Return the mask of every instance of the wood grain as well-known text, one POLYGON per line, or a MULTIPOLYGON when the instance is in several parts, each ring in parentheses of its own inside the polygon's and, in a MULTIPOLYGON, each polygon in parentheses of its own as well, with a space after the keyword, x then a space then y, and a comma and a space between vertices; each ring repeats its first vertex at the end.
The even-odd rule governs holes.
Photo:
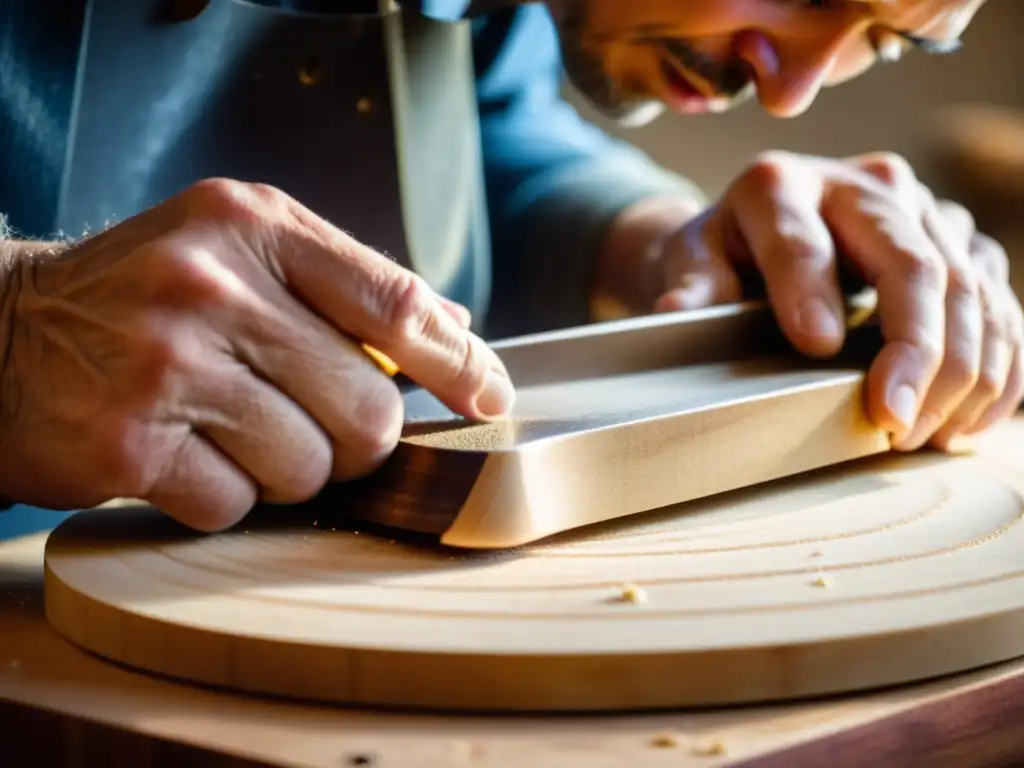
POLYGON ((974 668, 1024 654, 1024 529, 1021 525, 1024 424, 1014 423, 991 434, 975 456, 885 456, 563 536, 505 553, 467 553, 295 515, 258 514, 242 529, 210 537, 190 533, 154 512, 143 510, 86 512, 62 524, 48 541, 46 559, 47 613, 64 636, 105 657, 152 672, 249 692, 346 703, 483 710, 607 710, 691 706, 796 698, 902 683, 974 668), (636 584, 647 599, 637 604, 622 599, 624 584, 636 584))

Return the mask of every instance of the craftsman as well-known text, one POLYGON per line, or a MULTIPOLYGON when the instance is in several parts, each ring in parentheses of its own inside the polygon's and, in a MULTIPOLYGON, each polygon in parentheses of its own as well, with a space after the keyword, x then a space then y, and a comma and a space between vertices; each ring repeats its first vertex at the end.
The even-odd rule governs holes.
POLYGON ((404 1, 408 73, 384 54, 402 41, 385 14, 355 16, 326 2, 172 3, 174 18, 155 19, 155 3, 95 0, 77 27, 69 4, 19 0, 0 15, 7 27, 0 39, 0 102, 14 123, 0 149, 0 207, 11 226, 0 267, 0 495, 20 503, 4 520, 40 509, 72 510, 119 497, 143 498, 189 526, 214 531, 238 522, 258 500, 293 503, 313 496, 329 481, 357 477, 377 467, 397 442, 403 417, 398 389, 359 346, 372 345, 461 415, 494 419, 509 410, 515 391, 483 337, 590 322, 611 306, 634 315, 740 300, 744 274, 758 272, 785 333, 807 355, 831 356, 843 342, 837 251, 877 290, 886 344, 869 372, 868 412, 907 451, 979 431, 1011 415, 1023 396, 1021 308, 1009 288, 1006 256, 958 204, 934 199, 903 160, 884 154, 835 160, 779 153, 756 159, 716 201, 584 122, 559 98, 560 62, 576 87, 604 112, 631 125, 653 119, 664 105, 682 113, 721 111, 753 97, 773 116, 793 117, 810 107, 818 91, 906 53, 952 53, 983 0, 550 0, 546 3, 451 0, 404 1), (350 84, 329 79, 339 71, 372 95, 382 81, 394 87, 382 100, 399 103, 417 133, 403 139, 397 121, 379 129, 381 98, 341 99, 350 84), (483 196, 443 175, 465 166, 474 180, 476 126, 488 209, 483 229, 472 205, 483 196), (313 60, 294 78, 293 47, 324 40, 333 64, 313 60), (401 141, 403 162, 415 185, 383 183, 401 141), (459 257, 442 265, 454 225, 459 257))

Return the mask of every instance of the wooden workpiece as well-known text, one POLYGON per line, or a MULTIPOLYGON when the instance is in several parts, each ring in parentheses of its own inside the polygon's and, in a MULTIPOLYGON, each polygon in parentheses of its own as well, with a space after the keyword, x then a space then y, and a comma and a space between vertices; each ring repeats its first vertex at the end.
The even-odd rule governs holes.
POLYGON ((97 510, 73 517, 51 534, 46 553, 47 613, 59 633, 101 656, 145 670, 243 691, 343 703, 485 710, 621 710, 785 699, 900 683, 957 672, 1024 655, 1024 528, 1021 524, 1024 460, 1017 449, 1024 427, 1015 423, 977 455, 891 454, 647 515, 636 516, 503 553, 466 553, 382 532, 327 524, 299 513, 255 515, 240 529, 210 537, 191 533, 152 510, 97 510))
MULTIPOLYGON (((473 768, 756 765, 761 766, 983 766, 1024 760, 1024 663, 1012 662, 955 677, 882 692, 792 704, 632 715, 614 714, 502 717, 358 710, 259 698, 175 682, 108 663, 67 643, 45 622, 42 584, 43 536, 0 544, 0 720, 9 734, 3 753, 9 765, 167 765, 412 768, 473 768)), ((1017 535, 1015 524, 1001 529, 998 518, 1005 505, 974 489, 966 499, 959 480, 975 473, 984 478, 977 488, 1014 487, 1006 477, 1023 466, 1024 420, 999 428, 984 438, 975 457, 913 459, 896 472, 910 472, 888 492, 867 492, 864 506, 850 507, 850 479, 838 483, 840 508, 829 508, 830 484, 822 477, 818 495, 804 496, 800 506, 765 508, 753 528, 768 537, 772 526, 821 504, 819 518, 845 514, 857 524, 877 521, 879 509, 891 508, 906 524, 862 536, 880 546, 891 536, 904 542, 916 540, 921 553, 946 535, 974 544, 928 557, 949 582, 960 578, 960 588, 947 588, 931 614, 936 622, 952 622, 979 594, 977 585, 1007 557, 1000 548, 1017 535), (908 506, 907 487, 917 487, 931 500, 945 478, 954 492, 943 506, 908 506), (958 554, 977 553, 969 572, 962 570, 958 554)), ((822 571, 836 576, 831 590, 812 587, 813 571, 791 580, 791 592, 823 604, 848 601, 859 574, 873 574, 878 590, 894 596, 881 601, 898 614, 906 605, 912 585, 892 578, 892 566, 822 571)), ((962 635, 961 651, 987 648, 1022 632, 1006 624, 1004 633, 962 635)), ((704 530, 711 544, 714 525, 699 511, 683 531, 692 538, 704 530)), ((652 589, 646 602, 615 606, 633 616, 660 604, 652 589)), ((994 584, 1007 599, 1024 598, 1020 585, 1010 580, 994 584)), ((893 474, 874 475, 865 464, 860 481, 883 487, 893 474)), ((832 544, 821 545, 827 565, 839 562, 841 551, 832 544)), ((190 650, 167 642, 166 653, 184 656, 190 650)), ((804 553, 818 545, 792 543, 791 554, 804 553)), ((727 528, 738 522, 738 509, 720 523, 727 528)), ((958 643, 950 643, 943 652, 957 654, 958 643)))
POLYGON ((843 354, 829 362, 808 363, 781 337, 767 302, 751 302, 598 324, 511 339, 493 344, 517 386, 517 400, 512 414, 496 422, 472 423, 452 413, 426 391, 414 388, 405 393, 406 429, 400 444, 382 468, 365 480, 333 486, 319 498, 319 508, 403 529, 435 534, 448 547, 504 550, 584 526, 785 477, 889 450, 888 436, 866 419, 863 407, 863 372, 881 344, 877 326, 867 325, 876 304, 873 292, 849 296, 847 322, 852 331, 843 354))

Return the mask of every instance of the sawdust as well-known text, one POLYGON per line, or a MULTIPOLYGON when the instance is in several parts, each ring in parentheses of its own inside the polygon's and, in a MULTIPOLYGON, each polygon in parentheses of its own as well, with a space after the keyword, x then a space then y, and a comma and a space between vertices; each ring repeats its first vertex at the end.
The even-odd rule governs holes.
POLYGON ((700 756, 721 756, 727 754, 727 748, 725 743, 719 739, 706 744, 700 745, 693 748, 693 754, 700 756))
POLYGON ((679 748, 683 745, 683 741, 678 734, 670 733, 665 733, 655 736, 651 741, 651 746, 655 748, 664 749, 674 749, 679 748))
POLYGON ((518 443, 522 428, 533 425, 537 421, 526 419, 504 419, 491 422, 426 422, 407 425, 402 442, 428 447, 449 450, 479 451, 484 452, 512 448, 518 443))

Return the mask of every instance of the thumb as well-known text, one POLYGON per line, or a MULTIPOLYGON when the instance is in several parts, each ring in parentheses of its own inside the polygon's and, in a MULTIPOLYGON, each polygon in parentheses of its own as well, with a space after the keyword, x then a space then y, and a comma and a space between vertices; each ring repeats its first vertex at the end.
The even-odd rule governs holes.
POLYGON ((661 258, 664 280, 662 293, 655 302, 654 309, 656 313, 694 310, 716 305, 741 301, 744 295, 742 282, 727 253, 726 233, 720 216, 714 215, 693 221, 666 242, 661 258))

